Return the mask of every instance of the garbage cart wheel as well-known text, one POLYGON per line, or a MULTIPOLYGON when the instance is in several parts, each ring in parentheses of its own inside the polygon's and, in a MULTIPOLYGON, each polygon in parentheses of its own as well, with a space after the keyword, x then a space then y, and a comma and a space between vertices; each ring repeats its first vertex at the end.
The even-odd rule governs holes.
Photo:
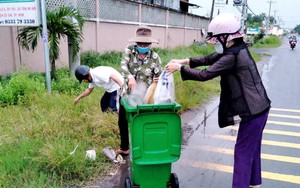
POLYGON ((125 182, 125 188, 132 188, 132 186, 131 181, 129 177, 126 177, 125 182))
POLYGON ((171 188, 179 188, 179 181, 177 175, 175 173, 171 173, 170 184, 171 182, 171 188))

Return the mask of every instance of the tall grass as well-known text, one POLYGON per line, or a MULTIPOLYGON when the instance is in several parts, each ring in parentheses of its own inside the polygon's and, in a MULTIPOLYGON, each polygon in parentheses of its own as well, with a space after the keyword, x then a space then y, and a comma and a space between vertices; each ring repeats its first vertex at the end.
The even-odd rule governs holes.
POLYGON ((80 184, 81 181, 89 179, 94 174, 103 175, 110 166, 101 153, 102 148, 109 145, 116 148, 118 139, 117 118, 116 114, 108 113, 101 113, 98 106, 97 94, 74 107, 72 104, 73 97, 62 94, 55 94, 49 95, 45 93, 38 97, 32 96, 28 105, 9 106, 5 108, 0 109, 1 134, 0 159, 1 163, 0 168, 0 187, 51 187, 59 187, 72 184, 80 184), (85 159, 85 151, 89 149, 95 149, 98 153, 98 157, 96 161, 90 161, 85 159), (79 145, 74 155, 69 155, 76 145, 79 145))
POLYGON ((281 41, 278 37, 274 36, 270 36, 259 40, 255 43, 254 43, 253 47, 256 48, 272 48, 279 47, 281 45, 281 41))

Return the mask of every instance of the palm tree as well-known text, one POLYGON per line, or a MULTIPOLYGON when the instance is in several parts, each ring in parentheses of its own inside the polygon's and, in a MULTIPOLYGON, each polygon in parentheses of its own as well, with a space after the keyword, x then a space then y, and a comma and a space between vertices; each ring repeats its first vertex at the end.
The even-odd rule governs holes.
MULTIPOLYGON (((60 53, 59 47, 60 39, 68 36, 69 43, 73 44, 72 45, 72 51, 73 51, 72 55, 75 56, 79 51, 79 45, 83 38, 82 29, 84 21, 83 17, 79 13, 77 10, 66 7, 61 7, 56 11, 47 11, 47 28, 48 32, 49 52, 49 56, 51 64, 51 74, 52 78, 55 78, 55 62, 58 58, 60 53), (76 23, 71 20, 76 20, 76 23)), ((38 26, 30 26, 20 29, 19 33, 17 37, 19 45, 28 50, 35 50, 40 37, 42 37, 42 25, 38 26)))

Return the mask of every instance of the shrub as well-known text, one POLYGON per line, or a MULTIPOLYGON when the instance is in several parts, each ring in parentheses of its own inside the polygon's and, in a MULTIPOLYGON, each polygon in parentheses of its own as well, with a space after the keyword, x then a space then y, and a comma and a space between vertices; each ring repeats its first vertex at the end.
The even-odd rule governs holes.
POLYGON ((265 34, 264 30, 263 32, 262 30, 259 34, 254 36, 254 43, 256 43, 260 40, 264 38, 265 34))
POLYGON ((122 57, 122 53, 120 52, 115 52, 115 51, 104 53, 106 54, 101 54, 97 52, 93 51, 86 51, 81 54, 81 64, 86 65, 90 67, 104 66, 108 66, 119 67, 120 62, 122 57))
POLYGON ((45 84, 39 81, 40 80, 30 79, 29 77, 29 73, 24 71, 19 72, 21 73, 16 73, 12 75, 11 79, 5 85, 0 87, 0 104, 3 105, 20 104, 28 102, 28 96, 33 93, 38 94, 39 94, 45 91, 45 84))
POLYGON ((274 36, 271 35, 271 36, 261 39, 256 42, 253 47, 258 48, 262 48, 279 47, 281 45, 281 41, 278 37, 274 36))
POLYGON ((62 69, 58 69, 56 73, 57 78, 56 80, 52 80, 52 90, 60 93, 72 95, 77 94, 81 91, 82 91, 84 86, 79 83, 77 79, 76 80, 74 76, 70 76, 69 71, 67 68, 60 68, 62 69))

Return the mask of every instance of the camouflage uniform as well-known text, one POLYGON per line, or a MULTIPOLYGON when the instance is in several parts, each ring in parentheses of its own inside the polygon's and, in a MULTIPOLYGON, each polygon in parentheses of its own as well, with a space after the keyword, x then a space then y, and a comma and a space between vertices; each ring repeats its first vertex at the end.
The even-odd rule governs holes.
POLYGON ((128 83, 129 79, 128 76, 132 75, 135 79, 137 83, 139 82, 143 82, 147 84, 148 87, 152 84, 154 76, 158 77, 160 74, 162 70, 162 65, 161 60, 157 53, 151 50, 149 51, 144 59, 139 59, 138 57, 138 53, 136 49, 136 45, 128 45, 125 50, 125 54, 123 56, 121 63, 121 74, 123 75, 124 79, 124 83, 122 88, 122 92, 121 96, 123 97, 127 97, 129 93, 128 88, 128 83))

